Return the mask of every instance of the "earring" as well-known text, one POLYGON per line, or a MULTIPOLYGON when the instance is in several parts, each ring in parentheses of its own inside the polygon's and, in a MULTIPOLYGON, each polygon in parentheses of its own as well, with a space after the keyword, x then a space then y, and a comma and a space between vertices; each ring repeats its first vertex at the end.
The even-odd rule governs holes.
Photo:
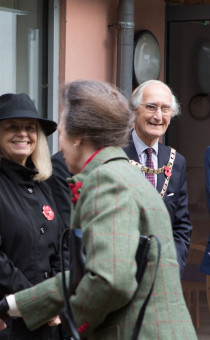
POLYGON ((75 147, 78 145, 75 143, 72 145, 75 147))

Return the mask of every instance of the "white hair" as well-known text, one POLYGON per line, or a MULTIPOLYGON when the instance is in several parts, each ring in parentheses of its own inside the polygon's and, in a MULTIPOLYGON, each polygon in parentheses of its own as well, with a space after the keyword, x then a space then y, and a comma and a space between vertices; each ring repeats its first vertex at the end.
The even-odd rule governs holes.
POLYGON ((168 85, 167 85, 161 81, 157 80, 148 80, 143 83, 134 90, 130 98, 129 102, 132 110, 136 110, 140 105, 142 101, 143 92, 145 88, 153 84, 160 84, 165 86, 170 92, 172 96, 172 104, 171 106, 173 111, 172 116, 173 117, 178 115, 181 113, 180 106, 180 105, 177 99, 168 85))

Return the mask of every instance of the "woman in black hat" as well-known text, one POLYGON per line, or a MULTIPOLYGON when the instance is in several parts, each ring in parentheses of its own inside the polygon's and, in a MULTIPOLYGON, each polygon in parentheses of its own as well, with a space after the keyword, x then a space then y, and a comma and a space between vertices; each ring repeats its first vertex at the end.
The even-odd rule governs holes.
MULTIPOLYGON (((57 211, 51 190, 45 180, 51 176, 52 170, 49 150, 46 137, 55 131, 58 125, 54 122, 39 117, 36 109, 30 98, 25 94, 5 94, 0 97, 0 274, 0 297, 22 290, 55 275, 60 269, 59 240, 64 228, 57 211)), ((50 327, 46 324, 35 331, 28 331, 22 319, 15 318, 7 321, 7 328, 0 335, 0 339, 26 340, 48 340, 59 339, 57 327, 50 327)))

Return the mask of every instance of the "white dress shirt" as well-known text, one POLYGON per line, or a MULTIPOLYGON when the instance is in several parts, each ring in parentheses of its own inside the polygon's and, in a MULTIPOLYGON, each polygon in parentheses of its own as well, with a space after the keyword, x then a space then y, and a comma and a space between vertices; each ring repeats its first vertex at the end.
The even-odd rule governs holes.
MULTIPOLYGON (((135 129, 133 129, 132 134, 132 136, 136 150, 138 155, 139 161, 139 163, 145 166, 146 166, 146 163, 147 155, 145 151, 146 149, 151 147, 151 146, 146 145, 138 136, 135 129)), ((152 147, 153 148, 152 159, 154 166, 155 169, 159 168, 158 167, 158 140, 152 147)), ((157 187, 157 176, 155 173, 155 184, 157 187)), ((142 172, 144 175, 146 174, 142 171, 142 172)))

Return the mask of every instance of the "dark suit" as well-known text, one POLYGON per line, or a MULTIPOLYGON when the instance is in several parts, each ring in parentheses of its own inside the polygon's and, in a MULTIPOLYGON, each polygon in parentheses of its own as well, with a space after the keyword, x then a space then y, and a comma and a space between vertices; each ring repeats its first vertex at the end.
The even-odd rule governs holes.
MULTIPOLYGON (((186 178, 186 161, 184 157, 180 154, 176 152, 176 157, 174 163, 172 171, 172 175, 170 179, 168 187, 163 199, 170 215, 173 230, 173 234, 176 248, 177 252, 177 258, 180 268, 180 275, 182 276, 186 263, 186 259, 188 254, 192 226, 189 218, 188 203, 187 183, 186 178), (173 192, 174 196, 167 196, 173 192)), ((159 142, 158 149, 158 168, 168 164, 170 153, 170 148, 160 143, 159 142)), ((139 158, 131 135, 129 146, 124 149, 130 159, 134 160, 139 162, 139 158)), ((163 186, 165 179, 164 173, 162 173, 157 175, 157 190, 160 192, 163 186)))
POLYGON ((53 173, 52 175, 47 181, 51 188, 56 205, 61 218, 62 218, 65 228, 68 228, 70 224, 70 192, 66 179, 67 178, 71 177, 71 173, 69 171, 64 159, 62 152, 58 152, 52 156, 51 161, 52 159, 53 169, 53 173))
MULTIPOLYGON (((210 214, 210 147, 209 145, 206 149, 205 154, 205 188, 206 200, 209 212, 210 214)), ((204 255, 201 265, 201 271, 208 275, 210 275, 210 235, 209 237, 204 255)))

